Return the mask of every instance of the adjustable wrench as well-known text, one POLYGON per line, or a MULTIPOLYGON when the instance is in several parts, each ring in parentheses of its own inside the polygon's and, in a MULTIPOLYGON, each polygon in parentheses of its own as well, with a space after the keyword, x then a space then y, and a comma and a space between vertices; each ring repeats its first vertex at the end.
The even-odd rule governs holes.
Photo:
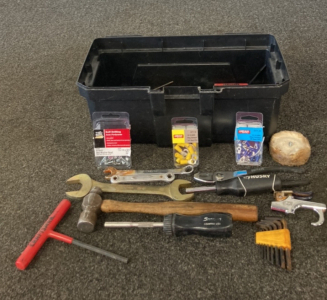
POLYGON ((193 166, 184 166, 186 167, 175 169, 151 170, 118 170, 112 167, 109 167, 103 172, 108 175, 104 177, 112 183, 150 182, 155 181, 159 181, 172 182, 175 178, 175 174, 191 174, 194 170, 193 166))
POLYGON ((184 188, 190 186, 192 182, 185 180, 176 180, 168 185, 162 186, 156 186, 134 185, 123 185, 107 183, 102 183, 91 179, 89 175, 85 174, 79 174, 70 178, 65 182, 68 184, 78 184, 78 183, 82 185, 81 189, 77 191, 66 192, 66 194, 69 198, 76 199, 80 199, 86 196, 90 192, 93 187, 98 187, 104 192, 115 193, 150 194, 163 195, 168 197, 173 200, 182 201, 187 201, 193 199, 194 194, 183 194, 180 192, 180 188, 184 188))

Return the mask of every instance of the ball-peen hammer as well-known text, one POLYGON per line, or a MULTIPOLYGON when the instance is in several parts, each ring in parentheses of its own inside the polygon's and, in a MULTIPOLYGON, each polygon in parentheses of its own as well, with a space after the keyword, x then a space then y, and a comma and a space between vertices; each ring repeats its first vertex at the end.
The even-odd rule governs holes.
POLYGON ((71 206, 71 202, 66 199, 63 199, 56 208, 31 241, 19 257, 16 262, 16 267, 21 270, 24 270, 29 264, 38 252, 42 246, 48 238, 53 238, 66 243, 75 245, 84 248, 120 261, 126 263, 128 262, 128 259, 124 257, 118 255, 98 248, 87 244, 55 231, 54 230, 57 225, 71 206))

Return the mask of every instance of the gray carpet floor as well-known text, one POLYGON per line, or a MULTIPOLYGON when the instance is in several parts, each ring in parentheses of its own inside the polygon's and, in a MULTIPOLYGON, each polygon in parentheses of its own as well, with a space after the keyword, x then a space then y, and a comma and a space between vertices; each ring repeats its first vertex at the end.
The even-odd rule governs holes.
MULTIPOLYGON (((256 229, 254 224, 235 223, 233 237, 225 240, 206 239, 194 236, 180 239, 167 237, 158 229, 106 230, 100 226, 105 220, 160 221, 159 217, 147 215, 129 214, 100 215, 96 232, 88 235, 77 231, 76 222, 81 211, 81 201, 73 201, 71 209, 57 227, 58 231, 83 241, 130 258, 130 263, 126 265, 76 247, 52 240, 48 240, 26 271, 20 271, 15 268, 15 260, 66 193, 65 179, 79 173, 87 173, 99 180, 103 177, 93 163, 91 123, 86 102, 79 94, 75 83, 91 42, 98 37, 135 34, 146 35, 188 35, 259 32, 275 35, 287 64, 291 80, 289 92, 283 97, 280 110, 278 130, 297 130, 307 136, 312 146, 312 154, 304 176, 312 181, 308 189, 314 190, 316 202, 327 202, 326 138, 327 112, 326 60, 327 34, 326 4, 325 0, 309 1, 255 1, 251 0, 207 1, 199 0, 177 1, 99 1, 67 1, 63 0, 5 1, 0 2, 0 102, 0 239, 0 299, 325 299, 327 287, 326 275, 327 259, 326 224, 316 229, 309 223, 317 218, 313 212, 303 210, 286 217, 291 231, 293 272, 286 272, 270 265, 259 257, 254 241, 256 229)), ((171 148, 158 148, 154 145, 133 145, 132 156, 135 169, 171 167, 171 148)), ((236 170, 232 144, 217 144, 200 150, 202 169, 236 170)), ((258 205, 261 216, 271 214, 269 207, 272 197, 269 193, 242 199, 205 194, 196 197, 198 201, 244 202, 258 205)), ((114 199, 128 201, 164 201, 161 196, 145 197, 118 194, 109 196, 114 199)), ((276 166, 265 147, 264 166, 276 166)))

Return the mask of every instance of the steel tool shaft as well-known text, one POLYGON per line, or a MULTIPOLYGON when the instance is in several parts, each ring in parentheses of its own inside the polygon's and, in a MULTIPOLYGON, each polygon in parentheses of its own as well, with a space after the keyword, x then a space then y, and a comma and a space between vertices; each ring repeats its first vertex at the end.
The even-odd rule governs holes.
POLYGON ((18 258, 16 262, 16 267, 21 270, 24 270, 29 264, 38 252, 42 246, 48 238, 53 238, 66 243, 75 245, 84 248, 120 261, 126 263, 128 262, 128 259, 124 257, 84 243, 73 238, 57 232, 54 229, 67 212, 71 205, 71 204, 67 199, 63 199, 59 204, 28 245, 18 258))

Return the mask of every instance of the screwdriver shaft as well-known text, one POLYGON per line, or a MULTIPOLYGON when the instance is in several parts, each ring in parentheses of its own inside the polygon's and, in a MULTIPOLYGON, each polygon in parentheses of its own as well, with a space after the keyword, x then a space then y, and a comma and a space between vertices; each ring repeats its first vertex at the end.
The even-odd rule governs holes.
POLYGON ((152 228, 163 227, 163 222, 105 222, 104 225, 104 227, 111 228, 129 228, 133 227, 142 228, 152 228))
POLYGON ((185 189, 185 193, 194 193, 201 192, 216 191, 216 186, 214 185, 212 186, 204 186, 188 188, 185 189))

